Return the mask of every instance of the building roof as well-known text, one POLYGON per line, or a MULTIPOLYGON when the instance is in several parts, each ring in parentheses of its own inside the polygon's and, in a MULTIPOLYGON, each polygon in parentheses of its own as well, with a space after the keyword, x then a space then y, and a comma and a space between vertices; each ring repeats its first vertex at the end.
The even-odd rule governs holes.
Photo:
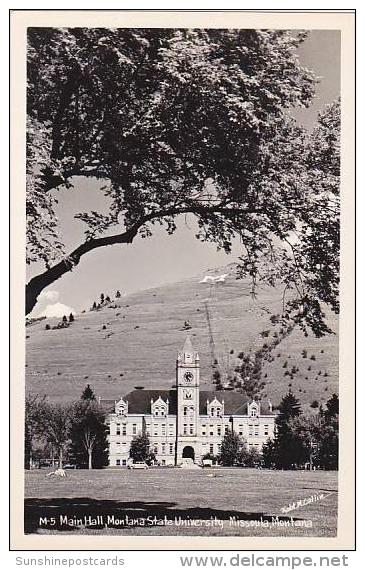
POLYGON ((187 335, 184 345, 183 349, 183 353, 191 353, 193 356, 193 349, 190 337, 191 336, 187 335))
MULTIPOLYGON (((169 414, 176 415, 177 409, 177 389, 166 390, 160 389, 140 389, 134 390, 123 396, 123 399, 128 402, 128 414, 143 414, 150 415, 151 411, 151 400, 156 401, 160 396, 164 401, 169 400, 169 414)), ((216 397, 221 403, 224 399, 224 415, 247 415, 247 406, 251 401, 242 394, 230 391, 200 391, 199 406, 199 415, 207 415, 207 399, 211 403, 216 397)), ((115 409, 115 404, 120 398, 116 400, 101 400, 100 403, 106 412, 113 413, 115 409)), ((266 402, 260 402, 260 415, 275 415, 270 409, 266 402)))

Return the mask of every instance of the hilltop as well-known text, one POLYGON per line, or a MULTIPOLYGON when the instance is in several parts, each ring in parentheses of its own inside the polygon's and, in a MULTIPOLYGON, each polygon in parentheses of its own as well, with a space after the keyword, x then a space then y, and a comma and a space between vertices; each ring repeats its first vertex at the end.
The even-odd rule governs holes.
MULTIPOLYGON (((77 399, 88 382, 99 397, 109 399, 118 398, 139 385, 147 389, 168 388, 174 384, 176 354, 181 349, 188 332, 195 349, 199 351, 201 364, 201 386, 203 390, 214 389, 212 381, 212 349, 206 311, 207 305, 215 345, 214 351, 223 375, 234 368, 240 362, 237 357, 240 352, 253 352, 272 340, 277 330, 270 320, 270 315, 280 313, 282 301, 280 291, 262 287, 256 300, 251 298, 249 283, 235 278, 233 266, 209 270, 193 278, 124 296, 95 311, 89 309, 78 315, 68 328, 46 331, 45 326, 55 327, 60 319, 43 319, 26 327, 27 344, 26 391, 46 395, 55 402, 77 399), (224 272, 228 274, 222 282, 214 283, 210 282, 200 283, 206 275, 217 276, 224 272)), ((305 406, 316 400, 324 403, 334 392, 338 392, 338 335, 331 335, 318 339, 311 334, 307 337, 296 327, 271 353, 270 361, 264 363, 262 377, 266 384, 261 392, 262 397, 270 397, 275 405, 292 384, 291 388, 305 406), (288 373, 294 366, 297 370, 292 380, 288 373)), ((338 324, 335 316, 329 315, 329 324, 335 332, 338 324)))

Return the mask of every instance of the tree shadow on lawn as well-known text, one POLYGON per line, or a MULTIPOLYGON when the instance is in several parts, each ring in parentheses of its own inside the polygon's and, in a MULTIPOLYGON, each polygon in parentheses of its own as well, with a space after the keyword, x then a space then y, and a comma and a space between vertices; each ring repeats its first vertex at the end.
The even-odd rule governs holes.
MULTIPOLYGON (((190 520, 194 519, 209 520, 216 518, 222 521, 235 517, 240 520, 263 521, 272 522, 273 518, 280 521, 303 520, 299 518, 265 514, 261 512, 243 512, 236 510, 222 510, 211 508, 195 507, 183 509, 177 507, 177 503, 169 502, 151 502, 145 501, 126 502, 111 500, 99 500, 86 497, 77 498, 60 498, 54 499, 30 498, 25 500, 24 513, 24 534, 36 533, 39 529, 55 531, 76 531, 81 528, 98 529, 106 528, 131 529, 138 526, 165 526, 156 524, 147 524, 147 517, 172 520, 174 525, 176 520, 190 520), (107 519, 112 516, 116 519, 129 522, 123 524, 107 519), (89 524, 89 517, 96 519, 97 515, 103 519, 95 520, 96 524, 89 524), (74 519, 82 519, 82 524, 72 523, 74 519), (146 524, 141 524, 141 519, 146 524)), ((184 524, 176 527, 184 528, 184 524)))

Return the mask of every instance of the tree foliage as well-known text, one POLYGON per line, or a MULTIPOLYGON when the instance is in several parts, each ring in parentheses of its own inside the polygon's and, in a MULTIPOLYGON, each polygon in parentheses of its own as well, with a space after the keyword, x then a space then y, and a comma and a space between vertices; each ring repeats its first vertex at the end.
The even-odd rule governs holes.
POLYGON ((25 400, 25 444, 24 448, 25 452, 25 466, 28 470, 32 465, 33 449, 37 438, 41 438, 45 431, 45 424, 47 405, 45 398, 38 395, 28 395, 25 400))
POLYGON ((56 404, 47 402, 44 413, 44 423, 45 429, 44 434, 47 442, 53 446, 56 451, 58 456, 59 466, 62 468, 63 461, 70 442, 69 438, 72 415, 72 410, 70 405, 66 404, 56 404))
POLYGON ((225 466, 232 466, 238 464, 242 464, 245 454, 247 454, 246 443, 244 439, 240 437, 237 433, 233 431, 229 431, 223 438, 221 444, 221 448, 220 452, 219 457, 220 462, 225 466))
POLYGON ((68 29, 30 28, 28 34, 28 260, 45 262, 46 270, 29 281, 27 288, 27 311, 31 311, 42 289, 76 266, 86 253, 102 246, 132 242, 136 235, 149 237, 155 224, 163 225, 170 234, 174 232, 178 215, 192 213, 198 222, 197 239, 212 241, 229 253, 233 237, 240 237, 245 253, 239 268, 239 275, 251 275, 254 294, 258 280, 274 285, 279 279, 292 294, 283 303, 287 310, 296 314, 303 327, 307 324, 319 335, 328 331, 324 323, 321 302, 337 311, 338 233, 337 203, 339 182, 339 118, 338 105, 323 114, 313 135, 309 136, 287 113, 288 108, 309 105, 313 96, 316 80, 310 71, 300 66, 295 50, 305 37, 303 33, 293 34, 283 30, 127 29, 77 28, 68 29), (64 186, 72 193, 74 178, 78 176, 97 178, 111 208, 105 215, 94 211, 80 212, 77 216, 86 226, 84 242, 66 256, 58 231, 54 208, 58 188, 64 186))
POLYGON ((327 402, 325 410, 317 407, 314 412, 309 415, 302 415, 299 402, 292 394, 288 394, 283 399, 280 406, 280 412, 276 420, 276 431, 275 438, 267 441, 264 445, 262 450, 264 466, 288 469, 300 467, 308 463, 310 467, 317 467, 323 469, 338 469, 338 434, 339 428, 338 405, 338 397, 335 393, 327 402))
POLYGON ((95 394, 92 388, 91 388, 90 384, 87 384, 81 395, 81 400, 90 401, 95 401, 96 399, 95 394))
POLYGON ((70 441, 71 439, 70 453, 77 464, 84 465, 90 469, 95 468, 102 468, 108 464, 108 452, 107 429, 105 421, 105 414, 96 402, 94 393, 88 384, 82 394, 80 401, 75 404, 72 411, 72 417, 70 431, 70 441))
POLYGON ((305 453, 299 437, 292 429, 290 423, 293 418, 298 418, 302 412, 299 400, 290 392, 283 397, 279 407, 279 413, 276 419, 275 454, 276 467, 287 469, 303 463, 305 459, 305 453))
POLYGON ((152 458, 153 458, 153 454, 150 448, 150 441, 148 436, 146 433, 142 433, 135 436, 132 440, 130 446, 130 458, 135 462, 145 462, 149 463, 152 458))

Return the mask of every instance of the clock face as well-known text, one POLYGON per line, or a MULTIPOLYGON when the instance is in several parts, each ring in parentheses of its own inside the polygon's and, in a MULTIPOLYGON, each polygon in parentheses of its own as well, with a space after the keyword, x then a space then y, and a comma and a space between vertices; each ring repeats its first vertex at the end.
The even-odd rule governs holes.
POLYGON ((194 377, 192 373, 193 372, 188 371, 186 373, 185 371, 184 378, 185 382, 189 384, 193 382, 194 377))

